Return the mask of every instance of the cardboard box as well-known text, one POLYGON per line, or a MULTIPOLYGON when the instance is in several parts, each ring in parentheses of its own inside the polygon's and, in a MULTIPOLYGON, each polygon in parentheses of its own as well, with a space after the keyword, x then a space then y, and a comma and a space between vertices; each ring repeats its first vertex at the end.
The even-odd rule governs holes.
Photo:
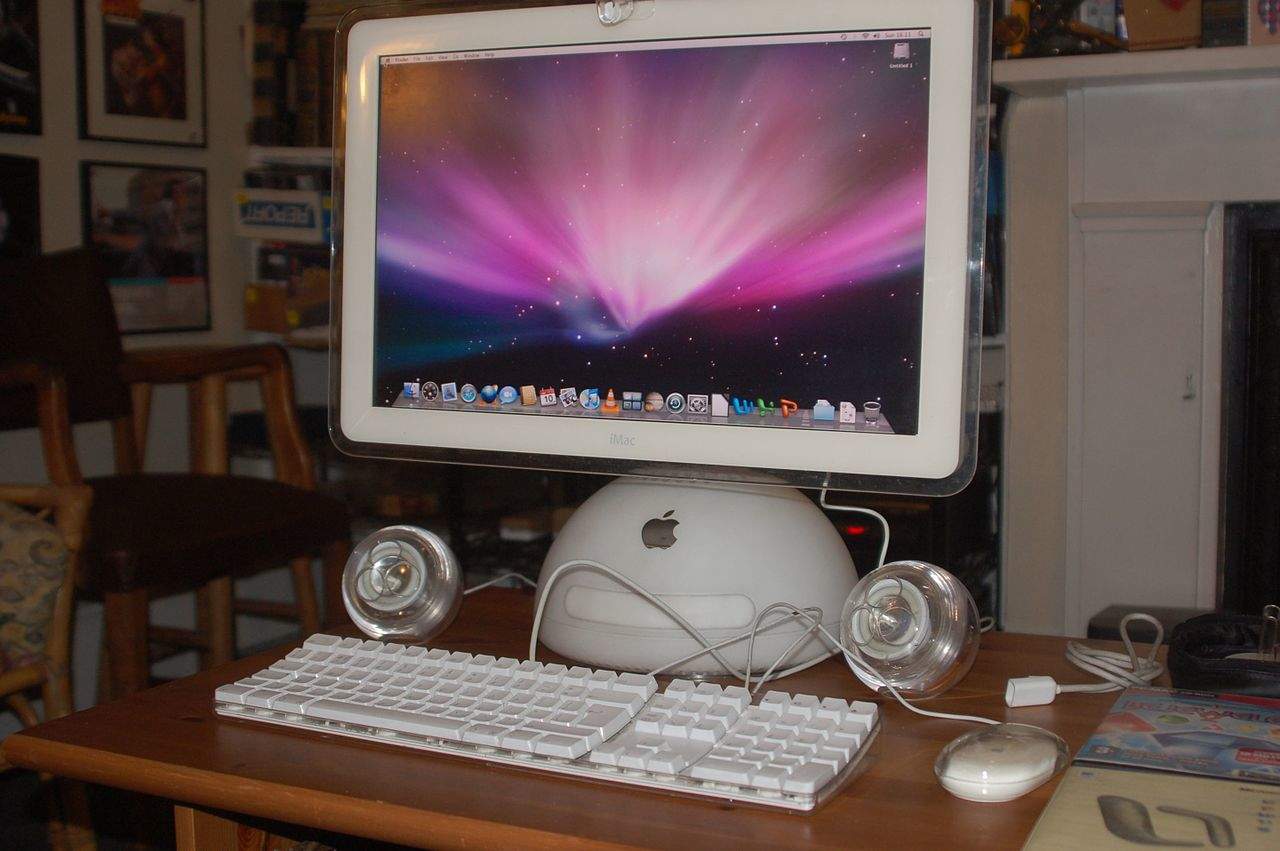
POLYGON ((1192 47, 1199 45, 1201 36, 1201 0, 1125 0, 1124 11, 1130 50, 1137 51, 1192 47))
POLYGON ((245 285, 245 329, 250 330, 285 335, 299 329, 327 325, 329 318, 329 297, 327 285, 322 289, 312 289, 294 293, 289 292, 287 285, 275 282, 257 282, 245 285))
POLYGON ((287 295, 285 285, 278 283, 248 283, 245 288, 245 330, 282 334, 286 334, 290 329, 287 320, 287 295))

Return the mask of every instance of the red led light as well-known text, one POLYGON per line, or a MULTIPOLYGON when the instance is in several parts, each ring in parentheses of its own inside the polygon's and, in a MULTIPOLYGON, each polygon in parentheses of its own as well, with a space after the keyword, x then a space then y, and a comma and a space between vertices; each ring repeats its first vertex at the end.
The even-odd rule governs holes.
POLYGON ((847 525, 844 530, 847 535, 854 536, 860 536, 864 534, 868 531, 868 527, 863 525, 847 525))

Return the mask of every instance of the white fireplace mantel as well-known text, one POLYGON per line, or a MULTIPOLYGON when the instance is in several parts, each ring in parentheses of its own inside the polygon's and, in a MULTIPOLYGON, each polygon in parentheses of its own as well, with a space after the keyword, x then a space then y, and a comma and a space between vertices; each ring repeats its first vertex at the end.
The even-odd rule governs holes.
POLYGON ((1006 305, 1007 341, 1003 621, 1011 629, 1082 635, 1090 617, 1110 603, 1138 606, 1213 606, 1218 595, 1218 478, 1221 407, 1222 208, 1226 202, 1280 200, 1280 47, 1242 47, 996 62, 993 78, 1014 93, 1005 129, 1007 195, 1006 305))
POLYGON ((1059 95, 1071 89, 1216 81, 1240 81, 1280 77, 1280 45, 1264 45, 1192 50, 1153 51, 997 61, 993 65, 993 83, 1021 96, 1034 97, 1059 95))

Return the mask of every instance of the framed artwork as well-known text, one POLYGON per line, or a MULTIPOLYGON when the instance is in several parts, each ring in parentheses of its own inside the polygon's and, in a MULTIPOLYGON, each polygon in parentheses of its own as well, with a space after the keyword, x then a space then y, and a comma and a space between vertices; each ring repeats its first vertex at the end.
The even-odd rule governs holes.
POLYGON ((203 0, 79 0, 78 23, 80 74, 80 118, 82 138, 202 147, 206 145, 203 0))
POLYGON ((15 156, 0 156, 0 257, 6 258, 34 256, 41 254, 39 174, 39 159, 15 156))
POLYGON ((0 132, 29 134, 36 135, 42 133, 38 21, 38 0, 0 0, 0 132))
POLYGON ((210 327, 209 287, 207 249, 207 181, 205 169, 105 162, 82 162, 83 240, 102 251, 121 333, 135 333, 206 330, 210 327))

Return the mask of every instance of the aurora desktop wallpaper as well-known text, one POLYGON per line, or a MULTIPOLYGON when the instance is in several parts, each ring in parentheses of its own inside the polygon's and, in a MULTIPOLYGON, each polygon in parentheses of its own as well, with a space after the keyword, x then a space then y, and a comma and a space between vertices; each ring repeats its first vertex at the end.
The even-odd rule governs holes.
POLYGON ((842 41, 685 47, 491 58, 382 64, 377 220, 375 404, 392 404, 406 380, 693 393, 725 392, 801 403, 879 400, 896 433, 917 433, 927 152, 929 41, 857 40, 842 41))

